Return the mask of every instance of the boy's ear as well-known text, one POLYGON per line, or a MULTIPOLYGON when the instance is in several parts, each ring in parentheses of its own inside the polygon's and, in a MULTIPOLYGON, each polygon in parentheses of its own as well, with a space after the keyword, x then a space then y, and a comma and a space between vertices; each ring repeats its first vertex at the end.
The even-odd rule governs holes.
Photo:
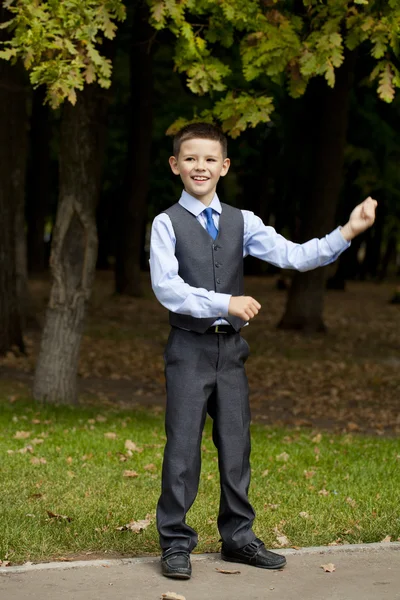
POLYGON ((180 172, 178 166, 177 159, 173 156, 172 155, 169 159, 169 163, 172 171, 175 175, 179 175, 180 172))
POLYGON ((221 171, 220 176, 225 176, 227 173, 229 169, 230 165, 230 160, 231 159, 228 158, 224 159, 221 171))

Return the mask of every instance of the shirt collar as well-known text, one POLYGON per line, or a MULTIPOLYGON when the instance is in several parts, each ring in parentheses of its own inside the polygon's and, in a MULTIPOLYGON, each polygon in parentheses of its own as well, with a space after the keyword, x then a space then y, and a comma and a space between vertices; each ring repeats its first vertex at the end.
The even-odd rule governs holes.
MULTIPOLYGON (((184 190, 183 191, 179 203, 182 206, 196 217, 206 208, 203 203, 189 194, 184 190)), ((219 214, 221 214, 222 210, 221 204, 217 195, 215 194, 212 201, 209 206, 210 207, 219 214)))

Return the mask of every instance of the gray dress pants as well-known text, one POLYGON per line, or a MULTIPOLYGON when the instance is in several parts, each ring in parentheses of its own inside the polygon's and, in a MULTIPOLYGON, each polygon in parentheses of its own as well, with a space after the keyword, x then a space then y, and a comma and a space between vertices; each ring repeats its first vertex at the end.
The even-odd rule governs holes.
POLYGON ((254 540, 256 536, 251 529, 255 514, 248 500, 248 491, 250 480, 250 413, 248 397, 248 386, 244 366, 249 354, 248 344, 238 333, 230 334, 223 333, 201 334, 172 327, 164 355, 167 395, 166 418, 166 432, 167 440, 164 453, 162 476, 162 490, 157 509, 157 524, 162 551, 171 547, 191 552, 198 542, 197 534, 186 522, 186 515, 197 495, 201 466, 201 441, 207 410, 213 419, 213 440, 218 452, 220 479, 220 504, 218 520, 218 528, 224 544, 229 549, 239 548, 254 540))

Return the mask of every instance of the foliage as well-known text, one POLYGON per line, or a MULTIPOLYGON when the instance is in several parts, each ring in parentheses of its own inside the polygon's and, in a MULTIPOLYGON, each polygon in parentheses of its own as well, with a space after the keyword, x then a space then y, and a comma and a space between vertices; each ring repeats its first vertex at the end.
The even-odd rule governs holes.
POLYGON ((66 97, 73 105, 76 101, 76 90, 82 90, 85 83, 98 82, 101 87, 106 88, 110 87, 111 61, 100 51, 103 37, 110 39, 115 38, 116 22, 125 19, 125 7, 120 0, 6 0, 3 5, 13 17, 0 25, 3 29, 8 28, 12 33, 12 37, 3 43, 4 49, 0 51, 0 58, 14 61, 20 57, 29 73, 31 82, 34 87, 44 84, 47 90, 47 100, 55 109, 66 97))
POLYGON ((364 45, 375 61, 369 79, 377 82, 378 96, 387 103, 393 100, 396 87, 400 87, 400 73, 395 63, 399 54, 400 8, 398 0, 383 2, 376 0, 330 0, 323 2, 316 0, 303 0, 301 8, 293 2, 281 0, 233 0, 229 2, 208 0, 149 0, 152 24, 157 29, 169 28, 177 38, 175 57, 177 71, 186 73, 188 86, 195 94, 224 91, 231 86, 226 82, 231 72, 227 59, 217 57, 222 48, 240 49, 243 88, 253 83, 262 85, 264 94, 257 93, 253 88, 245 92, 231 89, 225 98, 216 103, 212 116, 222 121, 222 127, 234 137, 249 126, 253 127, 260 122, 266 122, 274 109, 272 99, 266 96, 265 81, 286 86, 292 98, 303 95, 310 79, 317 76, 323 76, 331 88, 335 83, 335 71, 343 62, 346 53, 364 45))

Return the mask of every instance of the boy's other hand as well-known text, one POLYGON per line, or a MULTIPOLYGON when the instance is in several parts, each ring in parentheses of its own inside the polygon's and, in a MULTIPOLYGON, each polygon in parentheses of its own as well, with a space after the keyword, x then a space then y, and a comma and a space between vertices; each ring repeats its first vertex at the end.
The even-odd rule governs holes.
POLYGON ((254 298, 247 296, 232 296, 229 303, 228 312, 229 314, 240 318, 245 321, 249 320, 256 316, 261 308, 261 306, 254 298))
POLYGON ((375 218, 375 213, 377 205, 377 201, 370 197, 369 197, 363 202, 355 207, 351 214, 348 223, 340 230, 344 238, 349 241, 373 225, 375 218))

